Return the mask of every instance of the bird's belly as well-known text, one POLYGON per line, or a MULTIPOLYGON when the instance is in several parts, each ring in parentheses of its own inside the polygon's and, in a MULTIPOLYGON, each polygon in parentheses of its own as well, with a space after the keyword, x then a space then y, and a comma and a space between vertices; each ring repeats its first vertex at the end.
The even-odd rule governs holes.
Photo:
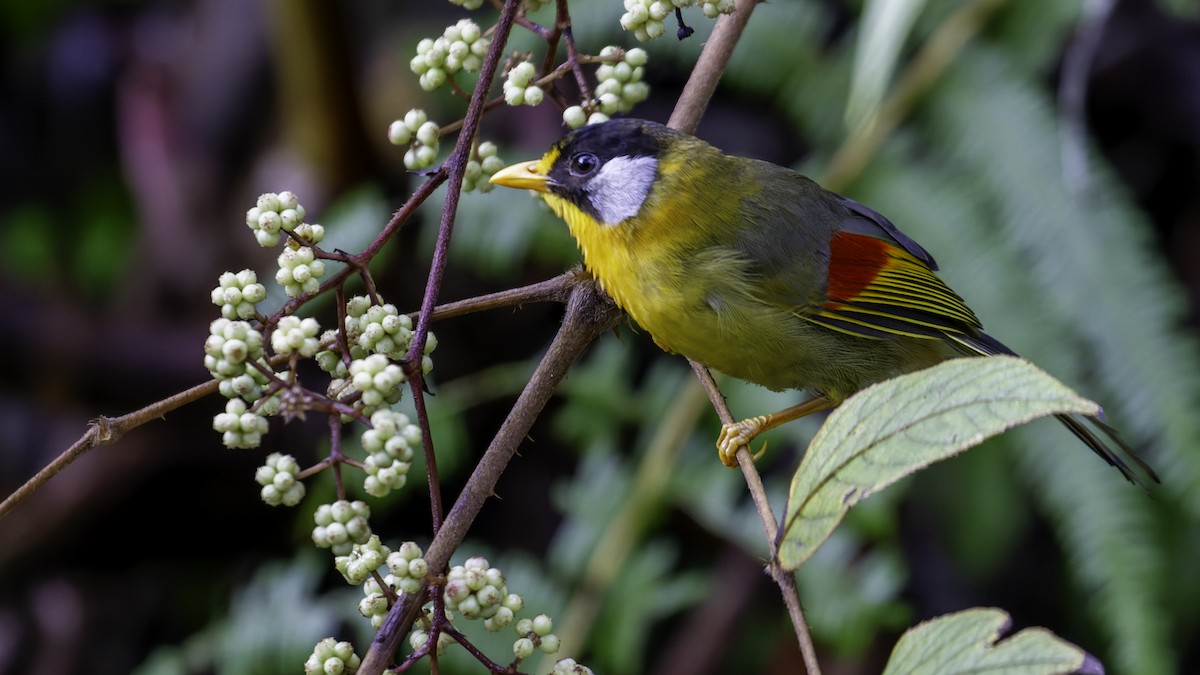
POLYGON ((821 392, 838 402, 870 384, 937 363, 948 356, 945 346, 938 340, 902 338, 879 340, 841 334, 806 321, 795 313, 776 306, 740 304, 734 309, 711 301, 693 304, 684 311, 673 311, 643 315, 633 312, 634 317, 664 349, 686 356, 722 373, 776 390, 805 389, 821 392))
POLYGON ((776 390, 816 387, 816 383, 809 381, 807 374, 813 371, 820 354, 811 349, 813 342, 801 320, 788 313, 765 307, 760 309, 742 308, 732 309, 708 300, 675 311, 653 312, 631 312, 638 323, 666 350, 686 356, 720 372, 776 390))

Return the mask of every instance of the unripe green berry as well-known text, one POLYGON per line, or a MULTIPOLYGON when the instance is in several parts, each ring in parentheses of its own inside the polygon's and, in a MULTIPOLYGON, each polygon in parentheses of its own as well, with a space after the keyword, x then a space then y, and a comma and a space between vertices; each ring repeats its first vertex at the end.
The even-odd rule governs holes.
POLYGON ((461 39, 467 43, 473 43, 481 37, 482 33, 480 27, 472 21, 463 19, 459 24, 461 31, 461 39))
POLYGON ((550 654, 556 653, 560 647, 560 641, 557 635, 552 633, 541 637, 539 641, 538 647, 543 653, 550 654))
POLYGON ((579 106, 570 106, 563 111, 563 123, 570 128, 575 129, 583 126, 587 120, 586 112, 579 106))
POLYGON ((534 654, 535 647, 533 641, 528 638, 520 638, 514 642, 513 651, 516 658, 524 660, 530 657, 534 654))
POLYGON ((277 193, 264 193, 258 197, 256 204, 257 208, 263 212, 276 212, 280 210, 281 206, 277 193))
POLYGON ((388 128, 388 138, 391 143, 395 145, 408 145, 412 139, 412 132, 402 120, 396 120, 391 123, 388 128))
POLYGON ((406 114, 403 121, 410 131, 416 132, 428 119, 426 113, 421 109, 411 109, 406 114))
MULTIPOLYGON (((480 165, 482 173, 489 176, 495 173, 504 167, 504 163, 499 157, 493 156, 484 157, 480 165)), ((431 344, 436 346, 436 340, 433 334, 429 332, 425 350, 426 353, 432 351, 431 344)))
POLYGON ((515 613, 521 611, 523 608, 523 597, 517 594, 508 594, 503 601, 503 606, 515 613))
POLYGON ((416 133, 417 142, 427 146, 435 146, 439 138, 439 125, 431 121, 427 121, 420 126, 416 133))
POLYGON ((619 110, 621 100, 620 97, 612 93, 605 93, 599 97, 599 101, 600 110, 603 114, 608 115, 616 114, 619 110))

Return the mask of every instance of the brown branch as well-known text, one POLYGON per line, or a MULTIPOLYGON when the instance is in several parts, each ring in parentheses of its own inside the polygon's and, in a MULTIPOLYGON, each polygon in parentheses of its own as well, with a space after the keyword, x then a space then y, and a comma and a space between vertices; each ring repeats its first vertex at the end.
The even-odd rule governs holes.
POLYGON ((219 384, 214 380, 210 380, 123 416, 112 418, 102 416, 93 421, 83 436, 14 492, 0 504, 0 518, 15 508, 34 492, 78 458, 93 448, 114 443, 129 431, 146 423, 163 417, 169 412, 216 392, 219 384))
POLYGON ((689 134, 694 133, 723 73, 726 66, 755 6, 761 0, 738 0, 734 13, 719 18, 700 56, 668 122, 670 127, 689 134))
MULTIPOLYGON (((625 316, 592 281, 578 278, 573 282, 563 323, 544 357, 475 469, 424 555, 432 571, 447 567, 451 556, 463 539, 483 505, 492 494, 501 475, 570 366, 594 339, 617 325, 625 316)), ((403 596, 389 611, 358 671, 360 675, 379 675, 391 660, 423 604, 428 584, 427 580, 416 594, 403 596)))
POLYGON ((431 319, 435 321, 501 308, 518 306, 533 302, 554 302, 565 303, 568 299, 574 283, 577 279, 587 275, 579 268, 550 279, 523 287, 498 292, 440 305, 434 308, 431 319))
POLYGON ((464 180, 465 171, 479 126, 483 116, 489 87, 495 75, 520 4, 519 0, 508 0, 497 23, 474 90, 453 152, 444 165, 449 167, 447 195, 439 226, 437 240, 420 312, 410 348, 403 365, 408 379, 419 419, 426 462, 427 480, 430 492, 433 529, 436 534, 442 523, 442 503, 432 438, 425 410, 422 362, 432 316, 448 262, 449 248, 464 180))

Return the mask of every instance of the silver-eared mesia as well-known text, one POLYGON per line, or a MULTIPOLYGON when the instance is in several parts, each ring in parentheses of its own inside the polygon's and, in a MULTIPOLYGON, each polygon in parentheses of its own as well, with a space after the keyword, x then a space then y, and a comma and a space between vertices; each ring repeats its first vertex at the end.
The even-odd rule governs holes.
MULTIPOLYGON (((540 160, 512 165, 491 176, 493 184, 536 190, 566 224, 582 250, 585 265, 613 299, 667 351, 681 354, 726 374, 776 390, 805 388, 816 396, 783 411, 724 426, 718 445, 723 462, 732 467, 736 451, 760 432, 799 417, 833 407, 868 385, 957 357, 1015 354, 984 331, 972 309, 935 274, 936 264, 928 252, 875 210, 824 189, 796 171, 762 161, 727 155, 703 141, 652 122, 622 118, 566 133, 540 160)), ((1156 482, 1158 478, 1101 418, 1059 414, 1058 419, 1084 443, 1133 482, 1145 485, 1126 458, 1156 482)))

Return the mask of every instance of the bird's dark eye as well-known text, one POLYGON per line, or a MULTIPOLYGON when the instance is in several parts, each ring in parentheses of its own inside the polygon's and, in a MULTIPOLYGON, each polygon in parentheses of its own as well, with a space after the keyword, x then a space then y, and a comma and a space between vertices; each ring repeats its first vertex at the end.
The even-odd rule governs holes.
POLYGON ((599 165, 599 161, 595 154, 583 152, 575 154, 570 158, 569 169, 573 175, 582 177, 592 173, 599 165))

